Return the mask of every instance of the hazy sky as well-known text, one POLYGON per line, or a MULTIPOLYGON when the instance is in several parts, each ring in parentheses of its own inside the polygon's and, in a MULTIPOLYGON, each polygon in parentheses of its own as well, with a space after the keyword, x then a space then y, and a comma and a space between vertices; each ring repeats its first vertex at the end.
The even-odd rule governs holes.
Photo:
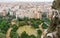
POLYGON ((0 2, 52 2, 54 0, 0 0, 0 2))

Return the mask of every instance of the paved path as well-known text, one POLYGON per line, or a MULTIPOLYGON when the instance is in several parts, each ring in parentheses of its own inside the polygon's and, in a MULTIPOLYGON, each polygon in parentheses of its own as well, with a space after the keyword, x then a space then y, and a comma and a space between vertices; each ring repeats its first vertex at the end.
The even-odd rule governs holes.
POLYGON ((13 28, 9 28, 6 34, 6 38, 10 38, 10 33, 13 28))

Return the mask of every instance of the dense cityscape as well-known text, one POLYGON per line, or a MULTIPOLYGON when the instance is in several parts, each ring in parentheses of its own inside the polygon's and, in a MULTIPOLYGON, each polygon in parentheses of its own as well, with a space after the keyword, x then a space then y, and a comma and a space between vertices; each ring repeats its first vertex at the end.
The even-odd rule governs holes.
POLYGON ((15 13, 16 19, 18 17, 22 18, 26 17, 33 18, 41 18, 42 16, 41 15, 46 12, 48 18, 48 14, 51 14, 52 10, 51 7, 52 3, 50 2, 45 2, 47 3, 43 2, 32 3, 34 2, 29 3, 27 2, 28 3, 24 2, 26 3, 20 2, 22 3, 14 3, 16 4, 12 3, 0 3, 0 13, 3 17, 4 16, 9 12, 10 12, 10 15, 14 15, 15 13))
MULTIPOLYGON (((10 3, 6 2, 2 2, 4 3, 0 2, 0 38, 59 38, 60 36, 59 37, 59 33, 60 29, 59 31, 60 25, 59 27, 60 23, 60 14, 59 16, 60 11, 58 7, 58 10, 57 8, 59 5, 55 7, 55 0, 52 4, 52 2, 8 2, 10 3), (58 36, 57 37, 57 35, 58 35, 58 36)), ((56 3, 58 4, 57 1, 56 3)))

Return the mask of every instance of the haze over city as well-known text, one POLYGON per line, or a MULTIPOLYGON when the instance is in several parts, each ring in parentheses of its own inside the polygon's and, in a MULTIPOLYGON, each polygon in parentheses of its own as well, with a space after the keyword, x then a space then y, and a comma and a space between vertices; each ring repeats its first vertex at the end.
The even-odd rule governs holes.
POLYGON ((53 2, 53 0, 0 0, 0 2, 53 2))

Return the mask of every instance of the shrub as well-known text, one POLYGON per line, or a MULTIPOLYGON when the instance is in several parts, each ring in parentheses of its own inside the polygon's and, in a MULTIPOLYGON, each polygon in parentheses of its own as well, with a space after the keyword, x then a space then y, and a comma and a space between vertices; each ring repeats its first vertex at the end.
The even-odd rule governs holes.
POLYGON ((30 35, 30 37, 25 31, 21 34, 20 38, 37 38, 33 35, 30 35))
POLYGON ((33 23, 32 26, 34 28, 39 28, 39 25, 35 23, 33 23))
POLYGON ((41 21, 35 20, 37 21, 32 21, 32 26, 35 28, 39 28, 39 26, 41 23, 41 21))
POLYGON ((18 17, 17 19, 18 21, 22 21, 24 20, 18 17))
POLYGON ((37 38, 41 38, 42 31, 41 30, 37 30, 37 35, 38 33, 37 38))
POLYGON ((0 24, 0 28, 1 32, 6 33, 8 29, 10 26, 7 20, 6 19, 2 19, 1 23, 0 24))
POLYGON ((27 24, 26 23, 25 21, 20 21, 19 24, 19 26, 23 26, 27 24))
POLYGON ((41 30, 37 30, 37 34, 40 35, 42 34, 42 31, 41 30))
POLYGON ((26 32, 25 31, 21 34, 20 38, 30 38, 26 32))
POLYGON ((47 29, 48 25, 44 23, 43 22, 42 27, 43 29, 47 29))
POLYGON ((18 28, 17 25, 13 25, 12 29, 13 27, 12 31, 15 32, 16 32, 18 28))
POLYGON ((30 38, 37 38, 33 35, 31 35, 30 38))
POLYGON ((11 31, 10 36, 12 38, 20 38, 20 36, 15 32, 11 31))

